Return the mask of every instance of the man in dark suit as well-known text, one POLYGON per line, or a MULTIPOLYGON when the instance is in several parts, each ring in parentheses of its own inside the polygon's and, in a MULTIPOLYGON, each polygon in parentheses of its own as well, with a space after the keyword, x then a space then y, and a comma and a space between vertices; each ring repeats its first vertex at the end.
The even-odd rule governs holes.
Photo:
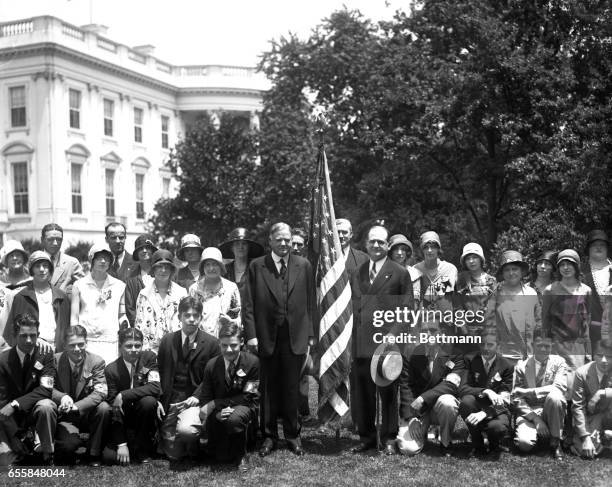
POLYGON ((350 221, 344 218, 335 219, 340 242, 345 260, 345 266, 350 278, 361 265, 369 260, 368 255, 364 252, 355 248, 350 245, 353 235, 352 226, 350 221))
POLYGON ((241 351, 243 341, 241 329, 235 323, 226 323, 220 327, 219 338, 222 355, 211 359, 206 366, 201 383, 195 394, 202 406, 201 417, 209 437, 209 449, 221 461, 235 461, 242 472, 248 468, 248 457, 246 456, 249 426, 256 418, 256 410, 259 393, 259 359, 247 351, 241 351))
POLYGON ((156 419, 157 403, 161 393, 159 372, 155 353, 151 351, 142 351, 143 335, 140 330, 133 328, 119 330, 119 345, 121 356, 106 367, 105 373, 108 387, 108 402, 112 405, 111 438, 109 448, 104 453, 105 460, 112 462, 117 461, 122 465, 130 464, 130 459, 135 457, 143 463, 149 463, 156 429, 156 419), (128 444, 127 428, 135 430, 135 442, 128 444))
MULTIPOLYGON (((466 370, 463 355, 450 355, 441 344, 445 335, 437 320, 423 322, 422 327, 422 332, 428 334, 428 339, 419 345, 410 356, 405 356, 401 375, 399 380, 400 392, 400 416, 402 425, 408 424, 410 419, 415 417, 420 418, 422 427, 421 436, 426 439, 430 423, 438 424, 440 428, 440 450, 445 456, 450 456, 451 435, 459 412, 459 390, 465 382, 466 370)), ((417 454, 420 450, 409 453, 417 454)))
POLYGON ((253 260, 249 266, 243 318, 248 345, 258 347, 261 366, 261 425, 264 441, 260 451, 261 456, 268 455, 276 446, 278 435, 277 418, 280 412, 283 418, 283 430, 290 449, 297 455, 305 454, 299 437, 300 427, 298 412, 298 388, 301 366, 309 344, 313 344, 313 325, 312 314, 314 285, 311 265, 306 259, 290 254, 291 244, 291 229, 286 223, 276 223, 270 228, 269 241, 271 253, 253 260))
POLYGON ((398 431, 397 408, 397 380, 385 387, 377 388, 371 377, 370 364, 376 345, 374 338, 372 324, 373 313, 389 306, 393 308, 397 305, 411 308, 413 301, 412 287, 409 273, 405 268, 387 258, 389 232, 384 226, 375 225, 370 228, 367 235, 366 246, 369 258, 367 262, 363 263, 353 275, 351 283, 353 312, 353 331, 352 342, 353 358, 352 365, 354 394, 350 401, 354 407, 360 443, 351 450, 356 453, 377 447, 375 422, 377 391, 381 398, 382 424, 380 439, 384 446, 384 454, 391 455, 395 453, 395 439, 398 431))
POLYGON ((79 433, 83 431, 89 432, 88 452, 90 466, 97 467, 101 465, 101 455, 104 442, 103 438, 110 425, 111 411, 109 404, 105 402, 108 392, 105 374, 105 363, 102 358, 87 351, 87 330, 80 325, 75 325, 66 330, 64 352, 55 354, 55 363, 57 371, 57 381, 51 397, 58 407, 60 417, 56 433, 56 444, 57 454, 74 459, 74 453, 82 444, 79 433))
POLYGON ((475 354, 469 360, 466 356, 467 366, 467 381, 459 391, 460 402, 459 411, 470 432, 475 455, 482 455, 487 453, 482 433, 486 432, 489 444, 489 451, 497 453, 504 447, 503 442, 509 435, 510 429, 510 413, 509 409, 513 378, 514 366, 497 353, 497 336, 493 330, 483 333, 480 345, 480 352, 475 354))
POLYGON ((213 358, 220 355, 219 340, 198 328, 202 318, 203 305, 199 299, 189 296, 181 300, 178 308, 181 330, 166 334, 160 343, 158 359, 162 391, 161 404, 158 408, 158 418, 162 420, 161 433, 164 450, 171 461, 177 461, 188 455, 196 457, 201 425, 200 418, 200 404, 195 391, 201 383, 206 364, 213 358))
POLYGON ((28 452, 21 440, 25 435, 25 430, 34 425, 40 444, 34 444, 34 451, 42 454, 43 464, 53 465, 54 439, 57 417, 57 408, 51 399, 55 372, 52 352, 42 353, 37 344, 39 322, 29 314, 15 316, 13 327, 16 345, 0 354, 0 444, 5 443, 3 451, 10 451, 1 462, 6 465, 17 460, 28 452))
POLYGON ((113 255, 114 259, 109 269, 108 273, 114 277, 119 279, 125 283, 132 272, 136 264, 131 256, 125 249, 125 243, 127 234, 125 226, 121 223, 117 222, 110 222, 105 228, 105 239, 109 246, 113 255))

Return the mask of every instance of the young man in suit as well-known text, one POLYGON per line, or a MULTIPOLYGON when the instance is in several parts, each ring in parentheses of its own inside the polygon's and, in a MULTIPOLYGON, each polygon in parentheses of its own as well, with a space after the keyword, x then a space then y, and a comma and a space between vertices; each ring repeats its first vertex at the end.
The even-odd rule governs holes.
POLYGON ((359 267, 364 263, 368 261, 368 254, 351 246, 351 241, 353 237, 352 224, 348 219, 340 218, 336 220, 336 224, 339 238, 345 260, 345 266, 350 278, 359 267))
POLYGON ((159 372, 155 353, 151 351, 143 351, 143 334, 139 329, 127 328, 119 331, 119 339, 120 357, 106 367, 105 373, 108 387, 108 401, 112 408, 111 439, 109 447, 104 453, 105 460, 111 462, 117 461, 122 465, 128 465, 133 458, 139 459, 142 463, 150 463, 156 429, 156 419, 157 403, 161 393, 159 372), (128 445, 127 428, 134 429, 136 439, 128 445))
POLYGON ((489 451, 493 453, 499 453, 504 446, 503 442, 509 436, 510 428, 510 394, 512 387, 514 368, 511 364, 497 353, 497 336, 494 330, 488 330, 482 335, 480 345, 480 352, 470 358, 466 357, 467 367, 467 379, 465 384, 460 388, 459 393, 460 400, 459 411, 469 430, 475 455, 483 455, 487 453, 483 437, 483 432, 487 434, 489 451))
POLYGON ((259 374, 259 359, 247 351, 241 351, 243 340, 241 329, 235 323, 228 323, 221 326, 219 336, 222 355, 211 359, 206 366, 201 384, 195 394, 201 405, 201 418, 209 437, 209 450, 214 451, 218 460, 234 460, 242 472, 248 468, 247 445, 249 424, 256 420, 258 398, 259 374))
POLYGON ((575 375, 572 402, 572 411, 574 430, 573 452, 586 458, 592 458, 601 453, 604 448, 612 448, 612 339, 602 339, 595 350, 594 361, 584 365, 576 370, 575 375))
POLYGON ((299 456, 304 454, 300 438, 300 424, 298 411, 300 371, 308 346, 314 344, 314 334, 312 312, 315 303, 313 274, 310 263, 304 258, 290 254, 291 244, 291 228, 285 223, 277 223, 271 226, 269 235, 270 253, 251 261, 248 271, 243 320, 249 346, 258 348, 261 367, 261 427, 264 441, 260 451, 260 456, 267 456, 276 446, 278 435, 277 417, 281 414, 283 418, 283 431, 290 450, 299 456))
POLYGON ((43 464, 53 465, 54 444, 57 416, 57 408, 51 399, 55 372, 52 352, 42 353, 37 344, 39 323, 32 315, 24 314, 15 317, 13 328, 16 345, 0 354, 0 444, 5 443, 3 450, 9 452, 4 459, 0 459, 4 464, 10 464, 29 452, 21 441, 29 427, 34 426, 40 443, 34 444, 34 451, 41 453, 43 464))
POLYGON ((53 265, 53 273, 50 284, 64 292, 70 296, 73 283, 84 276, 84 272, 80 263, 77 259, 73 257, 61 252, 61 248, 63 240, 63 231, 62 227, 55 223, 49 223, 42 228, 41 235, 41 243, 44 250, 50 255, 53 265))
POLYGON ((87 449, 89 453, 89 465, 95 467, 100 467, 105 434, 110 425, 111 411, 109 404, 105 402, 108 392, 105 374, 105 363, 102 358, 87 351, 87 331, 82 325, 75 325, 65 331, 64 352, 55 354, 55 364, 57 372, 57 380, 51 397, 58 407, 59 421, 56 432, 56 447, 57 455, 73 458, 76 451, 81 445, 80 432, 84 431, 90 434, 87 449))
POLYGON ((198 452, 198 443, 201 431, 200 404, 195 392, 201 382, 206 364, 213 358, 220 355, 219 343, 216 338, 198 328, 202 318, 203 305, 199 299, 190 296, 182 298, 178 307, 181 330, 166 334, 160 343, 158 359, 162 391, 161 402, 158 408, 158 418, 163 421, 160 429, 165 453, 171 461, 177 461, 187 456, 195 457, 198 452))
POLYGON ((560 356, 551 354, 552 346, 552 338, 540 328, 534 332, 534 354, 516 365, 512 396, 518 416, 516 422, 515 444, 521 452, 530 452, 536 445, 538 438, 548 440, 551 453, 554 459, 562 458, 560 440, 567 408, 565 396, 567 388, 567 366, 565 360, 560 356))
MULTIPOLYGON (((459 391, 465 382, 466 370, 463 356, 449 353, 442 345, 445 334, 436 320, 423 323, 421 331, 428 336, 427 341, 417 346, 412 354, 405 356, 399 381, 400 389, 400 424, 406 427, 412 418, 419 418, 421 422, 420 437, 426 438, 430 424, 438 424, 440 428, 440 451, 446 456, 450 456, 451 437, 459 411, 459 391)), ((408 453, 415 454, 420 453, 419 449, 408 453)))
POLYGON ((115 277, 125 283, 130 276, 136 264, 131 255, 125 249, 125 243, 127 235, 126 228, 122 223, 116 222, 110 222, 105 228, 105 239, 109 246, 114 258, 108 272, 111 276, 115 277))
POLYGON ((354 454, 377 447, 375 422, 377 393, 381 396, 382 424, 380 439, 386 455, 396 454, 395 441, 398 432, 397 403, 398 386, 396 381, 385 387, 377 387, 373 381, 370 371, 371 360, 376 346, 373 340, 372 325, 373 313, 390 305, 393 310, 397 304, 412 309, 413 295, 410 276, 407 270, 387 257, 389 232, 384 226, 375 225, 368 231, 366 245, 369 259, 361 265, 353 275, 351 283, 353 314, 353 344, 352 377, 354 392, 351 402, 354 406, 355 418, 361 442, 351 450, 354 454), (385 296, 396 296, 390 301, 386 300, 385 296))

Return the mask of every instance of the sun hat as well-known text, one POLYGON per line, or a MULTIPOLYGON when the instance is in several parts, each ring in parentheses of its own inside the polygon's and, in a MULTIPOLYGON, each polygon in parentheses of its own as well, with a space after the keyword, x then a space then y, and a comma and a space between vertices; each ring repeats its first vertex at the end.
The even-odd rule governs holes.
POLYGON ((219 248, 224 258, 229 259, 234 259, 233 249, 233 243, 237 241, 245 241, 249 244, 248 258, 251 259, 264 255, 264 249, 262 245, 248 238, 248 233, 247 228, 239 227, 232 230, 228 235, 226 241, 221 244, 219 248))
POLYGON ((197 235, 188 233, 190 234, 186 234, 181 238, 180 247, 177 251, 176 255, 180 260, 185 261, 184 254, 184 250, 188 248, 196 248, 200 250, 200 253, 203 249, 200 238, 197 235))
POLYGON ((153 237, 148 234, 143 234, 138 236, 135 242, 134 249, 132 256, 134 261, 139 261, 138 252, 143 248, 148 246, 152 248, 154 252, 158 250, 157 246, 153 242, 153 237))

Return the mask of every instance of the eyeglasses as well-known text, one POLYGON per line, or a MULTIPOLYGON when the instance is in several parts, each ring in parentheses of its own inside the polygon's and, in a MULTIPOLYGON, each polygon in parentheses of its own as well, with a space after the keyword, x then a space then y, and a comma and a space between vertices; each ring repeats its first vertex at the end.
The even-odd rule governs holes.
POLYGON ((600 358, 605 356, 605 357, 608 361, 612 361, 612 353, 605 354, 603 353, 595 353, 594 356, 596 357, 600 357, 600 358))

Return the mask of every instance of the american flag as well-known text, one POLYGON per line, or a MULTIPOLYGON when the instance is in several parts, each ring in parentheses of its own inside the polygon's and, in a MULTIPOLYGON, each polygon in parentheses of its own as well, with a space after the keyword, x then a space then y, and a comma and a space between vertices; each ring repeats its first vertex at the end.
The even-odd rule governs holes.
POLYGON ((319 380, 319 408, 318 415, 321 422, 327 424, 338 419, 348 412, 349 393, 348 378, 350 367, 350 345, 353 323, 351 300, 351 290, 336 226, 327 161, 324 149, 320 148, 317 164, 317 180, 313 192, 311 213, 310 240, 312 262, 316 262, 317 310, 320 318, 318 352, 320 357, 319 380))

